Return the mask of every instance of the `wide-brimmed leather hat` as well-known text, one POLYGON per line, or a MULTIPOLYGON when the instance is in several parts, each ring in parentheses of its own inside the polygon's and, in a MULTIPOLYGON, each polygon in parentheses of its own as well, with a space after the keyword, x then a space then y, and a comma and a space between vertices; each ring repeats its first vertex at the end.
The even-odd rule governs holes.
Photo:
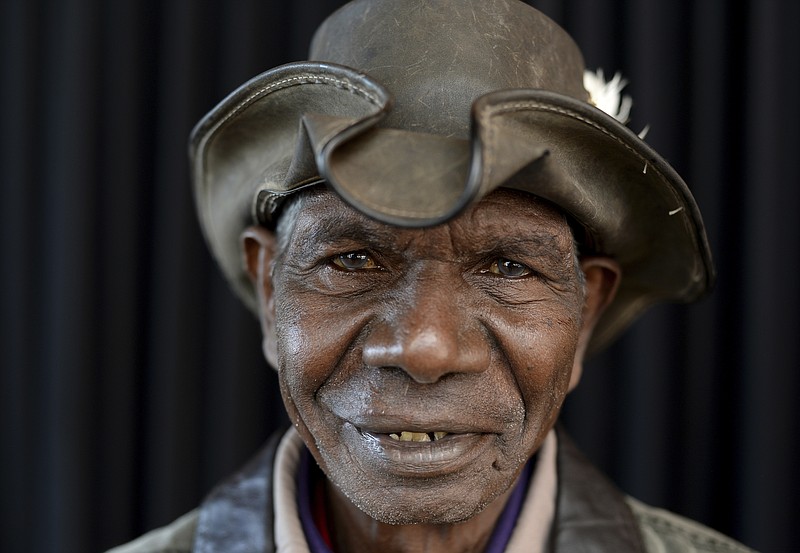
POLYGON ((715 275, 700 213, 686 185, 670 165, 621 122, 594 106, 584 84, 584 64, 580 51, 568 34, 543 14, 518 0, 355 0, 335 12, 317 29, 308 61, 287 64, 260 74, 232 93, 201 120, 191 135, 190 150, 195 197, 202 228, 212 251, 231 285, 253 311, 256 305, 251 284, 241 267, 239 239, 243 228, 254 223, 271 224, 284 198, 297 190, 323 182, 357 210, 393 226, 420 227, 443 223, 500 186, 526 191, 554 203, 581 226, 586 235, 577 237, 595 252, 615 257, 624 271, 618 294, 597 326, 589 350, 598 351, 650 305, 660 301, 693 301, 709 288, 715 275))

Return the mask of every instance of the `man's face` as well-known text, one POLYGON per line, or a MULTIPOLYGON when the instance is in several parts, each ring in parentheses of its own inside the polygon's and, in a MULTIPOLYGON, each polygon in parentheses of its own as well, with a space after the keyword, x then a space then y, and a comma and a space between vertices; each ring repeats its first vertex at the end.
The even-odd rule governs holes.
POLYGON ((330 480, 359 508, 377 520, 390 523, 450 523, 468 519, 509 488, 554 423, 567 392, 579 344, 585 343, 591 330, 584 324, 585 294, 581 271, 576 265, 571 232, 562 215, 547 204, 520 193, 500 189, 446 224, 428 229, 401 229, 376 222, 352 209, 327 191, 305 197, 283 226, 281 239, 261 238, 259 244, 245 242, 251 273, 259 289, 267 355, 278 369, 282 394, 291 419, 330 480))

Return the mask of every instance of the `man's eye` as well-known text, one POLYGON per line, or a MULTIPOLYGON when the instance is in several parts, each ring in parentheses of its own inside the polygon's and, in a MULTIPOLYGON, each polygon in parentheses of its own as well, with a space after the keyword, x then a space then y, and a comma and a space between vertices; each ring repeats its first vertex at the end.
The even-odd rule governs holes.
POLYGON ((498 258, 493 262, 489 268, 488 272, 508 278, 519 278, 527 276, 531 274, 532 270, 523 264, 506 258, 498 258))
POLYGON ((338 255, 333 258, 333 263, 339 268, 350 271, 361 270, 370 270, 379 269, 380 267, 376 261, 368 254, 362 251, 357 251, 338 255))

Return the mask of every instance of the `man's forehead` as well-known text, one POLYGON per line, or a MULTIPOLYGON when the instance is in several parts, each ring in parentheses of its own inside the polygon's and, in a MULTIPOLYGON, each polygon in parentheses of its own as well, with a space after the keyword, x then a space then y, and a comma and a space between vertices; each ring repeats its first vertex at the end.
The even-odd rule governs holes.
POLYGON ((446 223, 432 227, 417 229, 400 227, 381 222, 364 215, 344 202, 335 193, 323 188, 307 193, 283 215, 291 221, 282 221, 297 239, 314 241, 336 239, 362 240, 367 236, 377 242, 391 242, 441 232, 447 232, 476 241, 539 241, 552 243, 559 238, 571 240, 571 234, 564 215, 560 210, 548 202, 527 193, 508 189, 497 189, 446 223))

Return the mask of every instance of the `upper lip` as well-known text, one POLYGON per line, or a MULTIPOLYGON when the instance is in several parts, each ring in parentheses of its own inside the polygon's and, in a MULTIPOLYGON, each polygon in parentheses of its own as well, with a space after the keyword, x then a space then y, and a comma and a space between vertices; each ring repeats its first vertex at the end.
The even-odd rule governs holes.
POLYGON ((414 432, 446 432, 450 434, 485 433, 499 433, 503 430, 497 423, 483 422, 467 416, 457 420, 449 416, 439 417, 424 417, 394 416, 386 414, 367 414, 361 413, 350 416, 336 413, 337 415, 362 431, 375 434, 387 434, 405 431, 414 432))
POLYGON ((447 432, 453 434, 499 434, 507 432, 512 425, 519 422, 519 402, 514 398, 505 397, 478 401, 473 393, 465 393, 452 383, 447 388, 447 382, 434 388, 418 386, 403 380, 398 383, 392 381, 375 383, 368 380, 357 384, 352 383, 331 387, 323 386, 316 399, 336 417, 351 424, 362 431, 378 434, 387 434, 405 431, 416 432, 447 432))

